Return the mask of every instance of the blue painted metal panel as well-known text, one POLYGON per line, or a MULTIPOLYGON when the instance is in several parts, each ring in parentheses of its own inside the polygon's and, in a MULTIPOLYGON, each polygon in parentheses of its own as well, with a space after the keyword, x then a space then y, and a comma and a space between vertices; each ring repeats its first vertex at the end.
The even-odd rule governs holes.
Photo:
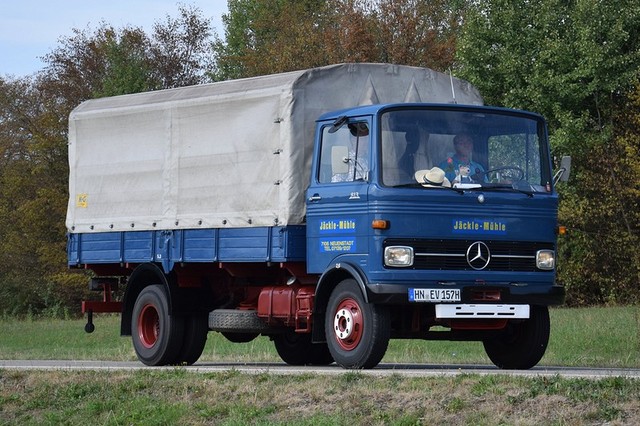
POLYGON ((176 262, 193 262, 200 263, 221 261, 230 262, 262 262, 271 261, 276 262, 301 261, 305 260, 306 238, 306 227, 302 225, 287 227, 273 227, 187 230, 165 231, 136 231, 97 233, 69 234, 67 246, 69 265, 119 263, 161 262, 166 272, 170 271, 176 262))
POLYGON ((135 232, 122 232, 123 236, 123 257, 125 262, 150 262, 155 260, 155 231, 137 231, 135 232))
POLYGON ((288 227, 281 227, 273 228, 271 240, 271 261, 277 262, 294 261, 304 261, 306 258, 306 226, 290 226, 288 227))
POLYGON ((176 262, 211 262, 216 261, 218 257, 217 252, 217 239, 218 229, 203 229, 201 230, 188 230, 174 231, 174 235, 172 249, 171 258, 176 262))
POLYGON ((80 234, 67 234, 67 244, 68 264, 69 266, 76 265, 80 263, 79 256, 79 246, 80 234))
POLYGON ((555 273, 545 272, 527 273, 520 271, 504 272, 472 270, 474 271, 395 269, 385 268, 383 264, 383 241, 390 238, 442 240, 443 244, 453 240, 488 241, 546 242, 555 247, 558 198, 556 194, 541 194, 530 197, 524 194, 509 192, 483 192, 483 203, 478 202, 478 191, 459 194, 453 191, 432 191, 420 189, 397 189, 372 186, 369 196, 371 207, 371 219, 384 219, 389 221, 390 229, 374 231, 369 244, 369 266, 367 272, 368 279, 374 282, 414 282, 434 284, 447 281, 516 282, 525 281, 532 285, 552 285, 555 273))
POLYGON ((306 261, 306 239, 307 237, 306 226, 297 226, 295 227, 289 227, 289 232, 285 233, 286 239, 286 247, 285 258, 297 261, 306 261))
POLYGON ((268 228, 245 228, 219 229, 219 261, 255 261, 260 262, 268 260, 269 248, 269 232, 268 228))
POLYGON ((117 263, 121 262, 121 233, 116 232, 112 233, 74 234, 69 235, 72 242, 72 246, 73 254, 69 254, 69 264, 100 263, 117 263))

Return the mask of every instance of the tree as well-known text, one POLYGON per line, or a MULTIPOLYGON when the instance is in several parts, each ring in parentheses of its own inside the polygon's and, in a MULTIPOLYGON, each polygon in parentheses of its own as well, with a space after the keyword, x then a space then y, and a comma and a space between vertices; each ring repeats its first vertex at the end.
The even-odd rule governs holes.
POLYGON ((336 13, 328 6, 334 2, 321 0, 276 0, 265 2, 253 0, 233 0, 228 2, 229 13, 222 16, 225 27, 226 42, 219 41, 216 45, 216 59, 219 79, 239 78, 287 71, 326 64, 324 56, 327 49, 323 48, 324 33, 327 20, 336 13))
POLYGON ((463 11, 454 0, 427 1, 423 0, 275 0, 267 2, 255 0, 230 0, 229 13, 223 16, 226 40, 216 42, 216 79, 237 78, 302 69, 344 62, 386 62, 429 67, 439 70, 444 70, 452 66, 455 52, 455 42, 463 11))
POLYGON ((103 22, 95 31, 73 29, 73 35, 59 40, 59 45, 42 58, 47 65, 40 73, 38 84, 60 100, 68 111, 84 100, 96 97, 133 93, 138 91, 155 89, 160 85, 149 76, 150 63, 149 52, 150 40, 141 29, 129 27, 118 30, 103 22))
POLYGON ((638 191, 630 191, 628 182, 638 182, 637 167, 629 167, 625 156, 637 152, 637 140, 625 133, 622 118, 628 108, 640 67, 640 6, 632 0, 570 2, 562 0, 531 0, 517 4, 504 0, 490 0, 472 3, 458 47, 459 73, 478 87, 488 103, 538 111, 550 120, 553 153, 571 154, 573 158, 572 181, 568 186, 560 188, 562 197, 558 220, 569 227, 570 235, 560 240, 560 258, 559 280, 568 286, 570 303, 580 304, 631 302, 640 298, 637 256, 629 260, 629 248, 637 244, 639 224, 629 209, 638 205, 638 191))
POLYGON ((137 28, 123 28, 119 35, 110 27, 104 42, 102 57, 105 63, 104 68, 104 75, 100 83, 101 87, 93 91, 93 97, 105 97, 139 92, 151 90, 161 86, 157 79, 152 76, 153 65, 150 56, 150 41, 144 32, 137 28))
POLYGON ((213 45, 211 40, 212 32, 211 20, 202 17, 202 12, 198 7, 181 5, 179 9, 179 17, 174 19, 170 16, 166 16, 165 21, 155 23, 150 51, 150 67, 159 88, 170 88, 198 84, 208 82, 212 69, 213 45))
POLYGON ((411 0, 380 0, 377 9, 377 18, 381 61, 427 67, 442 71, 446 70, 452 66, 455 58, 456 42, 462 19, 463 8, 455 6, 455 2, 445 0, 433 1, 411 0))
MULTIPOLYGON (((28 79, 0 81, 0 162, 0 236, 0 250, 3 254, 3 261, 0 265, 0 312, 12 314, 62 309, 68 300, 64 296, 66 291, 70 292, 78 282, 72 276, 61 279, 68 285, 60 289, 59 273, 65 270, 64 216, 66 209, 66 144, 61 136, 56 101, 40 90, 34 80, 28 79)), ((82 295, 82 291, 73 291, 76 302, 82 295)))
POLYGON ((69 110, 86 99, 197 84, 209 81, 210 65, 209 61, 212 56, 211 27, 210 20, 203 18, 201 10, 195 7, 179 6, 179 18, 166 17, 164 22, 156 22, 153 27, 153 34, 150 38, 142 29, 128 26, 118 30, 103 22, 95 31, 74 29, 72 36, 60 39, 59 45, 43 58, 47 65, 41 74, 41 83, 64 103, 69 110))
POLYGON ((155 24, 153 37, 149 37, 140 28, 128 27, 117 29, 103 22, 97 29, 73 30, 72 36, 60 39, 58 45, 43 58, 47 66, 36 75, 23 79, 0 79, 0 250, 3 254, 3 261, 0 265, 0 313, 17 315, 46 313, 59 314, 63 311, 78 312, 79 300, 86 296, 87 275, 70 272, 66 267, 66 238, 65 219, 68 196, 67 118, 74 107, 87 99, 198 83, 207 81, 210 23, 201 17, 199 9, 182 7, 178 20, 167 17, 166 22, 155 24))

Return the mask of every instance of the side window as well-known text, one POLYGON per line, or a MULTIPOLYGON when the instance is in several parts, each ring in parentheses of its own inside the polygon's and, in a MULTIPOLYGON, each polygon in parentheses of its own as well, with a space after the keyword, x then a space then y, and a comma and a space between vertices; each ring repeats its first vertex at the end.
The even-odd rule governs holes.
POLYGON ((343 182, 350 182, 360 180, 367 180, 369 168, 368 164, 369 146, 369 130, 366 122, 357 122, 342 126, 332 133, 328 130, 332 127, 327 125, 323 130, 321 146, 319 178, 320 183, 343 182))

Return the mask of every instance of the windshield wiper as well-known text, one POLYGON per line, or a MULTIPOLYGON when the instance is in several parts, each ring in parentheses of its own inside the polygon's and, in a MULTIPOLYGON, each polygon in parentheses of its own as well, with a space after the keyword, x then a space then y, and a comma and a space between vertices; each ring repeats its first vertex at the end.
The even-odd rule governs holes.
POLYGON ((492 183, 482 183, 480 188, 468 188, 470 189, 493 190, 502 190, 513 191, 527 195, 529 197, 533 197, 535 192, 533 191, 521 189, 516 187, 516 184, 492 183))
POLYGON ((421 186, 420 184, 416 182, 411 182, 413 183, 407 183, 395 185, 394 184, 393 188, 420 188, 421 186))

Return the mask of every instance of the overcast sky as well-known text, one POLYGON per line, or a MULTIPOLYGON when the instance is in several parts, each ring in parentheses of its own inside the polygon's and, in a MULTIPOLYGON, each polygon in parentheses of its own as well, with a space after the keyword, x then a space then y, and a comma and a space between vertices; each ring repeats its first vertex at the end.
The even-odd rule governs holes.
POLYGON ((45 55, 58 45, 60 37, 72 35, 72 28, 95 30, 103 21, 119 29, 128 25, 142 28, 150 35, 153 23, 157 21, 164 22, 167 15, 178 18, 178 4, 193 4, 201 9, 205 18, 210 18, 217 33, 220 37, 224 36, 221 18, 222 14, 227 12, 227 0, 43 0, 0 0, 0 75, 10 75, 16 77, 31 75, 45 66, 39 58, 45 55))

